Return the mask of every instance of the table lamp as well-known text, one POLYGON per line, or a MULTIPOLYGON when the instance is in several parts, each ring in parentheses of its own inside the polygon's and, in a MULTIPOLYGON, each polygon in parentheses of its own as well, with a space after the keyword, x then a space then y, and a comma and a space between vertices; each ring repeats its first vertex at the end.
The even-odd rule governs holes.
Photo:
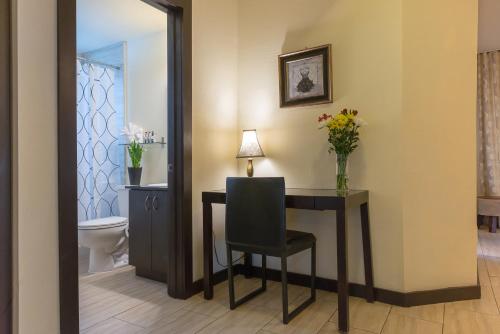
POLYGON ((252 159, 258 157, 263 157, 265 156, 262 150, 258 140, 256 130, 243 130, 243 136, 241 146, 237 158, 248 158, 247 171, 247 176, 252 177, 254 172, 252 159))

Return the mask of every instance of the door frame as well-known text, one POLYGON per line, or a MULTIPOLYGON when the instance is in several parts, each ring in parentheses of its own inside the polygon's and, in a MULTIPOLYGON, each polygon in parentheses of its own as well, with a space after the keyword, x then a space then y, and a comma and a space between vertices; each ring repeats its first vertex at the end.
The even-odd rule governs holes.
MULTIPOLYGON (((191 85, 192 69, 191 51, 192 45, 192 13, 191 0, 141 0, 167 13, 168 19, 168 151, 169 166, 168 178, 171 214, 169 228, 169 243, 168 292, 171 297, 185 299, 193 294, 192 259, 192 172, 191 168, 192 106, 192 89, 191 85)), ((58 0, 57 9, 57 20, 58 108, 58 193, 59 215, 59 263, 60 333, 79 333, 78 249, 77 224, 77 193, 76 92, 76 0, 58 0)))
POLYGON ((11 0, 0 0, 0 333, 12 333, 13 327, 13 280, 13 241, 12 204, 12 57, 11 12, 12 8, 11 4, 11 0))

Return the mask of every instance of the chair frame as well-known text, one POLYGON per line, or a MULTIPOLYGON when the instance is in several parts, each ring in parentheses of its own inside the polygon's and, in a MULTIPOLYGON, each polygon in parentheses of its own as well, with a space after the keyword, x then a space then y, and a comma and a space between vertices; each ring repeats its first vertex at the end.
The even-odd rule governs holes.
MULTIPOLYGON (((316 242, 313 242, 311 249, 311 290, 310 297, 289 313, 288 300, 288 283, 287 260, 288 256, 293 255, 283 251, 280 256, 281 260, 281 273, 282 295, 282 301, 283 323, 287 324, 302 311, 316 300, 316 290, 315 286, 316 276, 316 242)), ((228 277, 229 287, 230 309, 232 310, 262 293, 266 291, 267 287, 267 280, 266 275, 267 267, 266 260, 267 256, 272 256, 265 253, 259 253, 262 257, 262 264, 261 287, 251 292, 238 300, 235 299, 234 278, 234 273, 232 251, 238 249, 226 243, 227 248, 228 264, 228 277)))

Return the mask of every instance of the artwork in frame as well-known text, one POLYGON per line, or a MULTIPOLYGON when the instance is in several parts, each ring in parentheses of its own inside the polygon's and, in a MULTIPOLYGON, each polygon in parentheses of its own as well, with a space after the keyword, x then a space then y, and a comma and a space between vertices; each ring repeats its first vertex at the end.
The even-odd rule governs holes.
POLYGON ((317 47, 285 54, 279 56, 280 106, 286 107, 312 105, 332 102, 331 58, 331 45, 325 45, 317 47))

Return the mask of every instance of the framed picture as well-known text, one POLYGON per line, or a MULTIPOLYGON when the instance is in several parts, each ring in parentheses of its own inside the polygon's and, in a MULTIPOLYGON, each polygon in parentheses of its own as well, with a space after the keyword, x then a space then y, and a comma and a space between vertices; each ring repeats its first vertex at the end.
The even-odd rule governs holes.
POLYGON ((332 103, 331 61, 331 44, 286 54, 279 55, 280 107, 285 107, 300 106, 327 103, 332 103))

